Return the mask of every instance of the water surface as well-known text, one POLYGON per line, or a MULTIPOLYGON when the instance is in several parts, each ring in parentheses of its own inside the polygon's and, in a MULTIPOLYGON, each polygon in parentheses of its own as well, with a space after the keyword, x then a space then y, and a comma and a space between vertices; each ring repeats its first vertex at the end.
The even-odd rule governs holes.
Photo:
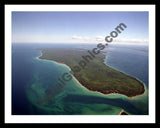
POLYGON ((106 55, 105 63, 110 66, 118 70, 126 73, 130 75, 135 77, 140 80, 144 83, 146 87, 146 91, 144 95, 136 97, 131 99, 123 95, 119 94, 104 95, 100 93, 96 92, 89 91, 84 87, 73 77, 71 81, 65 83, 65 86, 61 89, 49 100, 42 104, 37 100, 40 99, 45 100, 45 94, 49 91, 51 86, 53 87, 59 82, 58 80, 62 75, 63 73, 71 71, 68 66, 51 61, 38 59, 39 56, 41 56, 41 51, 34 49, 38 48, 51 47, 55 47, 82 48, 88 50, 92 48, 96 47, 96 45, 86 44, 57 44, 35 43, 28 44, 22 43, 13 43, 12 48, 12 114, 19 115, 70 115, 86 115, 90 114, 95 115, 117 115, 122 109, 130 114, 143 115, 148 114, 148 47, 144 46, 108 45, 105 51, 107 52, 106 55))

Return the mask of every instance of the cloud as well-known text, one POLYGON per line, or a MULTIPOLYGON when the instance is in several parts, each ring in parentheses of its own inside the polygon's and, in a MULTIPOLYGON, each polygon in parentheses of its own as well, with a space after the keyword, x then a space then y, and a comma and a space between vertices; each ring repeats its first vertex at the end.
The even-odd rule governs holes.
POLYGON ((87 41, 91 39, 90 37, 83 37, 83 40, 87 41))
POLYGON ((80 40, 83 38, 81 36, 77 36, 75 35, 71 37, 73 38, 71 39, 78 40, 76 39, 80 40))
MULTIPOLYGON (((101 43, 107 43, 105 40, 105 36, 99 36, 101 35, 93 37, 79 36, 74 35, 73 37, 72 35, 72 39, 74 42, 87 43, 98 43, 96 44, 101 43)), ((118 38, 113 38, 113 41, 110 43, 119 44, 132 44, 147 45, 148 44, 148 40, 138 39, 132 39, 118 38)))
POLYGON ((72 35, 72 40, 83 43, 97 43, 101 42, 101 43, 105 41, 105 37, 101 36, 91 37, 83 36, 85 37, 79 36, 74 35, 73 37, 72 35))
POLYGON ((106 39, 105 38, 104 36, 97 36, 95 37, 96 41, 101 42, 102 42, 106 39))
POLYGON ((114 38, 112 43, 117 43, 121 44, 119 43, 124 44, 138 44, 143 45, 141 44, 145 45, 146 44, 147 45, 149 41, 144 39, 126 39, 122 38, 124 39, 120 38, 114 38))

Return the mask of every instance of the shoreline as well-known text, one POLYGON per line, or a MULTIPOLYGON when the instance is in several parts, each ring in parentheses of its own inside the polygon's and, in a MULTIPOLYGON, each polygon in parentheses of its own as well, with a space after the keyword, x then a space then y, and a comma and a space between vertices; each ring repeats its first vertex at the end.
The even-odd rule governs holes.
POLYGON ((118 115, 130 115, 122 109, 118 115), (126 114, 121 114, 124 113, 126 114))
MULTIPOLYGON (((144 88, 144 92, 141 94, 129 97, 127 95, 127 97, 131 99, 134 98, 144 95, 146 93, 147 87, 145 83, 135 76, 133 76, 127 73, 112 66, 107 64, 107 57, 105 54, 104 63, 105 65, 118 71, 124 74, 125 74, 130 77, 134 79, 143 84, 144 88)), ((121 95, 123 95, 122 93, 121 95)), ((113 94, 114 94, 114 93, 113 92, 113 94)), ((119 94, 119 93, 118 92, 118 94, 119 94)), ((126 96, 126 95, 125 94, 125 96, 126 96)))
POLYGON ((42 56, 42 52, 43 51, 39 50, 41 53, 41 55, 35 58, 41 60, 49 61, 57 63, 62 64, 68 67, 70 67, 64 63, 51 60, 43 58, 39 58, 42 56))
POLYGON ((134 96, 129 97, 129 96, 119 93, 113 93, 105 94, 101 92, 97 91, 90 90, 81 84, 75 76, 74 77, 76 82, 80 84, 80 86, 81 86, 88 90, 89 92, 96 93, 96 92, 104 96, 115 95, 121 95, 125 97, 126 98, 131 99, 136 98, 140 96, 143 96, 146 92, 146 88, 144 92, 144 93, 134 96))
MULTIPOLYGON (((132 76, 131 76, 128 74, 118 70, 119 69, 115 69, 115 68, 110 66, 105 63, 106 57, 106 55, 104 54, 102 55, 105 55, 104 62, 103 63, 107 66, 108 66, 113 69, 118 71, 132 78, 137 80, 138 82, 142 83, 144 88, 144 92, 141 94, 140 94, 133 96, 130 97, 126 95, 119 93, 114 92, 107 94, 105 94, 99 91, 94 91, 89 89, 80 83, 78 79, 72 74, 73 75, 76 82, 80 84, 80 86, 84 87, 86 89, 91 92, 97 92, 103 95, 104 96, 111 95, 115 94, 122 95, 130 99, 138 97, 144 95, 146 91, 146 88, 144 83, 136 78, 132 76)), ((42 50, 38 50, 41 52, 41 55, 37 57, 36 58, 40 60, 50 61, 55 63, 62 64, 68 68, 70 69, 69 73, 71 70, 71 68, 67 65, 64 63, 56 61, 43 58, 39 58, 43 55, 42 50)))
POLYGON ((144 86, 146 86, 146 84, 138 78, 137 77, 127 73, 119 69, 112 66, 108 64, 107 63, 107 57, 105 55, 104 62, 105 60, 104 64, 109 67, 118 71, 128 76, 133 78, 142 83, 143 83, 144 86))

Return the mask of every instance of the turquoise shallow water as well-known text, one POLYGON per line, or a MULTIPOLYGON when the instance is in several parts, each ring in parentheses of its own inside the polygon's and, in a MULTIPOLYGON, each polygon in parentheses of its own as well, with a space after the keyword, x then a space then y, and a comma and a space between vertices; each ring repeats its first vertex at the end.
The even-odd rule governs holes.
MULTIPOLYGON (((137 73, 128 72, 122 68, 114 65, 112 61, 119 61, 118 59, 119 57, 123 58, 126 56, 120 50, 118 54, 119 56, 116 59, 116 52, 114 52, 117 46, 111 46, 110 48, 106 49, 107 53, 107 57, 106 62, 109 66, 112 66, 117 69, 132 75, 135 76, 146 84, 146 91, 144 95, 140 96, 130 99, 123 95, 118 94, 104 95, 100 93, 96 92, 89 91, 84 87, 72 76, 71 80, 65 83, 65 86, 48 99, 46 97, 51 88, 55 86, 59 81, 58 80, 64 72, 69 73, 70 69, 68 66, 51 61, 38 59, 37 57, 41 56, 41 52, 33 49, 40 47, 72 47, 91 48, 91 46, 83 45, 74 45, 72 44, 68 45, 34 44, 14 44, 12 50, 12 73, 12 103, 13 105, 12 110, 12 114, 41 115, 87 115, 89 114, 94 115, 117 115, 123 108, 128 114, 144 115, 148 114, 148 85, 145 77, 143 81, 142 77, 136 76, 137 73), (23 107, 23 110, 19 111, 19 106, 23 107), (122 56, 119 54, 122 53, 122 56)), ((138 49, 127 49, 131 56, 138 49)), ((128 61, 128 65, 132 65, 132 62, 128 61)), ((143 60, 142 64, 144 63, 143 56, 139 57, 143 60)), ((124 60, 121 60, 121 64, 124 64, 124 60)), ((137 63, 141 63, 137 59, 137 63)), ((145 67, 145 71, 149 69, 145 67)), ((142 74, 145 73, 141 69, 142 74)), ((121 49, 124 51, 125 48, 121 49)), ((139 55, 141 54, 137 53, 139 55)))

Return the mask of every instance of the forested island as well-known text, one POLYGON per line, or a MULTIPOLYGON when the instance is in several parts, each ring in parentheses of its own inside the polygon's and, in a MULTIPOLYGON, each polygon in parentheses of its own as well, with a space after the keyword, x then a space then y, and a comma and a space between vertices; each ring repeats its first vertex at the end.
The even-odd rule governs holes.
POLYGON ((143 94, 145 90, 144 87, 143 83, 138 80, 135 78, 116 70, 108 66, 104 63, 105 56, 103 52, 104 51, 102 51, 94 57, 90 55, 90 59, 88 56, 87 58, 88 52, 85 50, 87 49, 73 48, 40 48, 36 50, 41 50, 42 54, 43 55, 39 57, 39 59, 43 59, 50 60, 65 64, 70 67, 73 72, 74 77, 80 82, 83 86, 92 91, 97 91, 104 94, 108 94, 115 93, 122 94, 126 96, 131 97, 143 94))

